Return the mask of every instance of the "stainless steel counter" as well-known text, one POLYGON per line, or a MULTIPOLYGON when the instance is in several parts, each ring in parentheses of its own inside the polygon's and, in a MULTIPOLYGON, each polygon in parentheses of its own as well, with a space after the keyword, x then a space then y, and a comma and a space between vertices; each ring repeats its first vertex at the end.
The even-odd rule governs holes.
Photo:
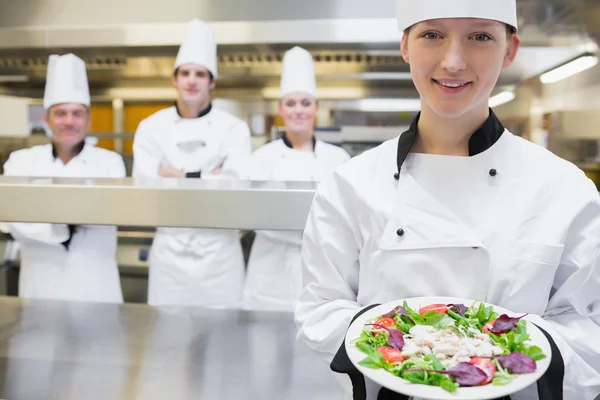
POLYGON ((143 305, 111 305, 41 301, 25 301, 14 298, 0 297, 0 370, 3 376, 0 382, 0 398, 18 400, 84 399, 88 400, 121 399, 168 400, 191 399, 214 400, 226 399, 245 400, 337 400, 342 398, 341 390, 331 371, 306 348, 295 341, 295 329, 291 315, 280 313, 257 313, 241 311, 219 311, 190 308, 154 308, 143 305))
POLYGON ((316 187, 313 182, 260 182, 225 180, 165 179, 143 180, 129 178, 123 179, 30 178, 0 177, 0 222, 34 222, 154 227, 186 227, 240 229, 300 230, 304 228, 316 187))

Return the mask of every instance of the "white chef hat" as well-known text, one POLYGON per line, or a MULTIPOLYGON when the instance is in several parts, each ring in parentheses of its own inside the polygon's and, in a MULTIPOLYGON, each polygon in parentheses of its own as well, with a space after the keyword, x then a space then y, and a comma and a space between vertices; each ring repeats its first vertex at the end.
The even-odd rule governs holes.
POLYGON ((280 99, 291 93, 306 93, 312 96, 316 99, 317 95, 315 69, 314 61, 311 54, 306 50, 297 46, 285 52, 282 65, 282 73, 280 87, 280 99))
POLYGON ((75 103, 82 104, 89 108, 90 104, 90 95, 85 62, 78 57, 72 54, 67 54, 62 56, 56 55, 50 55, 48 63, 44 96, 43 105, 46 110, 56 104, 75 103))
POLYGON ((399 29, 403 31, 415 24, 428 20, 446 18, 477 18, 494 20, 505 23, 518 30, 516 0, 397 0, 397 17, 399 29))
POLYGON ((194 64, 204 66, 212 75, 215 80, 217 77, 217 47, 213 32, 207 23, 198 19, 193 19, 188 25, 186 36, 179 49, 174 67, 175 70, 184 64, 194 64))

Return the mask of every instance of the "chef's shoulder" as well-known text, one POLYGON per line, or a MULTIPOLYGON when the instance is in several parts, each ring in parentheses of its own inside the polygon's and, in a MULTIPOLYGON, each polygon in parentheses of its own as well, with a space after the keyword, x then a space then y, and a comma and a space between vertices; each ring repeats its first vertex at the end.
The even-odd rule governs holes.
POLYGON ((324 147, 328 158, 329 158, 333 161, 340 163, 347 161, 351 158, 349 154, 342 147, 332 144, 321 141, 317 144, 324 147))
POLYGON ((153 132, 162 133, 164 127, 171 124, 176 120, 177 114, 175 107, 170 107, 158 111, 154 113, 142 120, 139 124, 137 129, 136 134, 145 133, 151 133, 153 132))
POLYGON ((380 197, 382 190, 387 191, 389 187, 393 187, 396 162, 395 157, 398 138, 384 142, 380 145, 352 158, 338 166, 331 175, 319 185, 318 193, 327 198, 334 199, 340 196, 357 199, 368 203, 373 196, 380 197))
POLYGON ((106 149, 94 146, 90 146, 89 149, 93 156, 95 160, 106 162, 123 162, 122 156, 116 152, 106 149))
POLYGON ((218 124, 218 127, 224 131, 235 132, 241 132, 245 134, 250 134, 248 124, 244 121, 228 112, 221 110, 217 108, 213 108, 211 112, 214 123, 218 124))
POLYGON ((46 155, 50 154, 52 150, 51 144, 42 144, 44 145, 39 145, 28 148, 17 150, 10 153, 7 163, 27 163, 35 161, 41 159, 46 155))
POLYGON ((556 155, 542 146, 531 142, 520 137, 514 136, 515 144, 514 149, 516 150, 514 154, 516 165, 522 171, 529 171, 529 175, 532 180, 531 184, 543 185, 546 189, 554 192, 553 195, 562 198, 577 198, 585 201, 598 196, 598 192, 593 183, 585 174, 581 169, 571 162, 556 155))
POLYGON ((277 139, 267 143, 263 145, 257 149, 251 154, 253 158, 265 159, 269 159, 279 157, 282 155, 286 148, 285 145, 281 139, 277 139))

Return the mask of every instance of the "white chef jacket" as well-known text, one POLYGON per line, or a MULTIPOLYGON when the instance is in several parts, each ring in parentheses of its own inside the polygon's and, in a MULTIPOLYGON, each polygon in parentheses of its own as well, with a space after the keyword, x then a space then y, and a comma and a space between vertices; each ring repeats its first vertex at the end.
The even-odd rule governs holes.
MULTIPOLYGON (((154 238, 149 259, 149 282, 148 303, 154 305, 199 305, 209 307, 238 307, 241 301, 244 276, 244 261, 238 234, 235 230, 159 228, 154 238)), ((175 106, 157 112, 141 122, 135 135, 133 151, 134 155, 133 178, 158 178, 161 164, 168 165, 186 172, 201 172, 201 179, 213 179, 234 178, 238 165, 251 155, 250 133, 247 124, 232 115, 212 107, 197 118, 181 118, 175 106), (223 172, 219 175, 211 175, 210 171, 222 165, 223 172)), ((178 207, 174 204, 165 206, 178 207)))
MULTIPOLYGON (((416 131, 416 118, 409 131, 346 163, 320 185, 310 212, 303 241, 302 258, 305 288, 297 303, 296 316, 300 338, 329 362, 341 345, 352 317, 364 306, 417 296, 445 296, 479 299, 519 313, 530 313, 529 319, 549 333, 557 344, 565 363, 564 396, 566 400, 593 399, 600 391, 600 288, 600 200, 595 186, 578 168, 541 147, 505 131, 492 112, 486 124, 470 138, 484 150, 470 157, 417 154, 408 154, 416 131), (493 145, 486 144, 486 132, 495 129, 502 133, 493 145)), ((513 400, 538 398, 534 387, 512 396, 513 400)), ((376 398, 378 387, 368 380, 369 400, 376 398)))
MULTIPOLYGON (((90 301, 119 303, 123 301, 116 258, 117 240, 117 227, 111 226, 77 225, 71 237, 69 226, 60 224, 28 223, 9 223, 8 227, 9 233, 19 242, 21 250, 21 267, 19 283, 19 296, 27 298, 37 298, 79 301, 90 301), (63 243, 69 241, 68 246, 63 243)), ((16 151, 11 154, 4 166, 4 176, 41 177, 100 178, 124 178, 125 168, 122 158, 116 153, 82 143, 80 153, 65 165, 56 155, 52 144, 42 145, 16 151)), ((78 199, 73 199, 64 207, 76 207, 78 199)))
MULTIPOLYGON (((244 288, 244 308, 251 309, 285 311, 293 311, 296 300, 302 289, 302 278, 300 258, 302 231, 257 231, 248 263, 248 271, 244 288)), ((338 166, 350 159, 348 153, 340 147, 313 139, 313 152, 304 151, 293 149, 291 143, 285 137, 262 146, 252 156, 252 164, 257 172, 252 178, 256 180, 281 181, 310 181, 319 182, 338 166)))

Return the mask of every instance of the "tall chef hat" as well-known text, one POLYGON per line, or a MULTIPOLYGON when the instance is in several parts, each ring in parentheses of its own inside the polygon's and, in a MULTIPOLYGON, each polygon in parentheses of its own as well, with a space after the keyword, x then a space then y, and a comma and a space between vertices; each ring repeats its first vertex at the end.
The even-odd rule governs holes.
POLYGON ((311 54, 306 50, 297 46, 284 53, 282 72, 280 87, 280 98, 292 93, 305 93, 317 98, 317 94, 315 70, 314 62, 311 54))
POLYGON ((56 55, 49 56, 44 95, 43 106, 47 110, 54 105, 69 103, 77 103, 90 107, 90 95, 85 62, 78 57, 72 54, 67 54, 62 56, 56 55))
POLYGON ((204 66, 212 75, 215 80, 218 74, 217 65, 217 46, 213 31, 207 23, 198 19, 194 19, 189 23, 185 39, 179 48, 174 67, 175 70, 184 64, 194 64, 204 66))
POLYGON ((516 0, 396 0, 397 4, 397 18, 400 31, 403 31, 415 24, 425 21, 434 19, 451 18, 477 18, 494 20, 505 23, 518 30, 516 0))

